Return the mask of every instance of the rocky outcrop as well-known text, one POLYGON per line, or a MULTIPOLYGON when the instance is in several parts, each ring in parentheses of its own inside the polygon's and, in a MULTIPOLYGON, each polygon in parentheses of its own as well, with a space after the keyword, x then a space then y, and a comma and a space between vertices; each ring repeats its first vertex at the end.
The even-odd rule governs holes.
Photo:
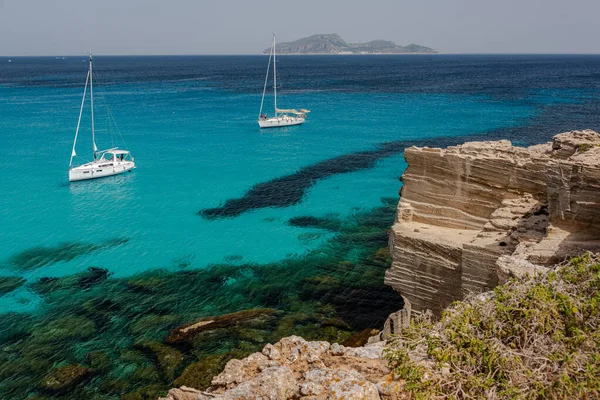
MULTIPOLYGON (((507 271, 502 265, 550 265, 586 250, 600 251, 600 134, 587 130, 563 133, 555 136, 553 142, 524 148, 512 146, 509 141, 485 142, 471 142, 445 149, 409 148, 404 153, 408 166, 402 178, 403 186, 396 220, 390 235, 390 247, 394 262, 386 274, 385 282, 401 293, 417 312, 429 309, 438 313, 447 305, 469 293, 489 290, 498 284, 498 269, 504 279, 526 272, 507 271), (511 257, 511 262, 507 264, 506 257, 511 257)), ((535 267, 526 270, 535 272, 535 267)))
POLYGON ((244 310, 219 316, 215 316, 205 317, 195 321, 178 327, 172 330, 166 340, 166 344, 179 344, 187 342, 191 340, 200 333, 213 330, 231 327, 232 326, 248 324, 256 320, 267 317, 277 313, 276 309, 252 309, 248 310, 244 310))
POLYGON ((255 353, 242 360, 230 360, 222 373, 213 378, 211 386, 205 391, 184 387, 170 390, 165 400, 250 399, 254 398, 279 400, 290 399, 388 399, 397 398, 402 385, 394 379, 389 368, 381 356, 385 342, 379 342, 362 347, 352 348, 326 342, 309 342, 297 336, 284 338, 274 345, 267 344, 260 353, 255 353))

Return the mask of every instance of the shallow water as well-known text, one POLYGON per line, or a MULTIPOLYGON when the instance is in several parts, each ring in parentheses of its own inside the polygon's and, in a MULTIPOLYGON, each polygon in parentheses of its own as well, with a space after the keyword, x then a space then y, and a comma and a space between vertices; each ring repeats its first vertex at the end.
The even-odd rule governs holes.
MULTIPOLYGON (((522 146, 549 140, 553 134, 572 129, 600 129, 600 56, 520 56, 282 57, 279 66, 282 83, 280 106, 313 109, 304 126, 262 131, 256 125, 266 58, 261 56, 231 57, 96 57, 98 141, 100 148, 120 143, 106 131, 102 102, 108 103, 139 168, 130 174, 94 181, 68 184, 67 167, 86 71, 85 58, 14 58, 10 64, 0 57, 0 136, 2 141, 0 215, 0 310, 5 313, 1 330, 0 393, 3 398, 20 398, 33 393, 74 398, 110 398, 133 392, 142 397, 168 388, 187 366, 213 356, 202 364, 217 369, 230 357, 244 354, 284 335, 298 333, 308 337, 342 341, 361 328, 379 327, 387 313, 400 307, 398 296, 381 284, 388 260, 385 233, 392 221, 403 169, 402 149, 413 144, 443 147, 464 141, 507 138, 522 146), (162 343, 171 328, 200 317, 256 308, 275 308, 278 312, 239 329, 213 333, 223 339, 206 338, 187 347, 175 347, 183 359, 171 371, 159 362, 155 343, 162 343), (58 393, 39 387, 48 370, 77 362, 95 371, 78 385, 58 393)), ((91 147, 89 117, 86 111, 77 152, 84 158, 91 147)), ((189 372, 186 383, 203 384, 189 372)))

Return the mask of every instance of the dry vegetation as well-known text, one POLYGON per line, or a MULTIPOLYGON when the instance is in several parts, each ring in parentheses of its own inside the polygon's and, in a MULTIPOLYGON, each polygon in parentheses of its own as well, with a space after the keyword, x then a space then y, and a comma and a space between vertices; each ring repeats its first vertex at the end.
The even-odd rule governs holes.
POLYGON ((554 268, 548 273, 500 286, 487 296, 456 303, 446 310, 437 323, 426 315, 417 319, 397 337, 391 340, 386 356, 400 378, 406 381, 406 388, 417 398, 587 398, 600 398, 600 258, 592 254, 586 254, 554 268))

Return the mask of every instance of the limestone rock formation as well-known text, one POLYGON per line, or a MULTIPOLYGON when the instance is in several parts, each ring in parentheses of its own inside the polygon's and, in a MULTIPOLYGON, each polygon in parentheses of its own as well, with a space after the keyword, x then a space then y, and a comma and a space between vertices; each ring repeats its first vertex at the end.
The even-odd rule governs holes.
MULTIPOLYGON (((386 274, 385 282, 401 293, 412 305, 413 310, 419 312, 429 309, 437 313, 453 301, 463 298, 468 293, 489 290, 498 284, 497 260, 510 256, 513 264, 550 265, 586 250, 600 251, 600 134, 590 130, 563 133, 555 136, 553 142, 526 148, 512 146, 509 141, 471 142, 445 149, 409 148, 404 153, 408 166, 402 178, 403 186, 396 220, 390 235, 390 245, 393 262, 386 274)), ((515 275, 505 270, 504 279, 515 275)))
POLYGON ((386 362, 381 358, 384 342, 379 342, 361 347, 353 348, 326 342, 309 342, 297 336, 284 338, 274 345, 267 344, 261 353, 255 353, 242 360, 230 360, 222 373, 213 378, 211 385, 205 392, 185 387, 170 390, 165 400, 246 399, 271 399, 275 400, 294 399, 389 399, 396 398, 401 385, 391 374, 386 362))

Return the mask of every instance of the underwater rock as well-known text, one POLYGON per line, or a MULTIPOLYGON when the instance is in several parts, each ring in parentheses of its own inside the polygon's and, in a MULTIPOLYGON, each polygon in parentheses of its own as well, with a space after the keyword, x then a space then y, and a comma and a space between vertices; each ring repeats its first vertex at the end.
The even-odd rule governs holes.
POLYGON ((334 175, 352 172, 373 167, 379 159, 391 156, 402 152, 406 146, 406 142, 390 142, 379 145, 376 149, 347 154, 330 159, 302 168, 293 174, 276 178, 272 180, 254 185, 242 198, 226 200, 223 206, 201 210, 198 214, 207 219, 230 217, 236 217, 249 210, 271 207, 288 207, 300 203, 308 190, 319 181, 334 175))
POLYGON ((129 325, 129 329, 132 334, 137 336, 158 331, 162 332, 170 329, 175 324, 181 321, 181 316, 175 315, 162 315, 150 314, 141 316, 133 320, 129 325))
POLYGON ((225 328, 236 325, 248 323, 253 320, 270 316, 278 312, 274 309, 251 309, 213 317, 205 317, 188 324, 183 325, 172 330, 166 340, 166 343, 171 344, 186 342, 190 340, 199 333, 216 329, 225 328))
POLYGON ((58 341, 66 339, 82 339, 90 337, 95 334, 95 326, 93 322, 86 318, 79 316, 63 316, 51 321, 47 323, 36 325, 32 331, 32 340, 39 342, 47 342, 58 341))
POLYGON ((288 220, 288 225, 297 227, 312 228, 322 229, 332 231, 339 231, 342 225, 340 220, 336 218, 332 217, 325 217, 303 216, 293 217, 288 220))
POLYGON ((110 274, 108 270, 103 268, 95 267, 89 267, 86 272, 82 274, 79 278, 77 284, 80 288, 85 290, 89 289, 93 286, 107 279, 110 274))
POLYGON ((165 277, 166 274, 165 271, 156 270, 149 274, 141 274, 127 280, 127 286, 135 292, 147 293, 158 292, 163 288, 168 285, 168 281, 165 277))
POLYGON ((156 382, 160 381, 160 373, 154 365, 147 363, 137 366, 132 376, 132 380, 139 381, 152 382, 156 382))
POLYGON ((15 276, 2 276, 0 279, 0 296, 2 296, 13 291, 23 285, 25 279, 21 277, 15 276))
POLYGON ((42 381, 40 385, 42 389, 55 392, 60 392, 70 390, 90 377, 91 373, 91 370, 81 365, 75 364, 70 364, 72 365, 58 367, 49 373, 42 381))
POLYGON ((0 325, 0 343, 5 344, 13 341, 17 341, 26 337, 29 336, 30 329, 34 319, 29 315, 13 312, 9 313, 5 313, 0 316, 2 322, 0 325))
POLYGON ((78 313, 82 314, 98 324, 103 325, 110 321, 112 317, 118 314, 121 310, 121 306, 108 298, 102 297, 95 297, 82 303, 78 313))
POLYGON ((177 377, 173 383, 179 387, 185 387, 185 386, 203 389, 210 385, 213 376, 215 376, 222 370, 226 362, 232 357, 228 354, 215 354, 206 357, 187 366, 179 377, 177 377))
POLYGON ((314 232, 309 232, 307 233, 303 233, 298 235, 297 237, 299 242, 303 244, 304 245, 308 245, 313 241, 321 239, 324 235, 322 233, 314 232))
POLYGON ((237 263, 242 262, 243 258, 243 256, 241 255, 228 255, 224 257, 224 261, 230 263, 237 263))
POLYGON ((162 385, 156 384, 145 386, 138 389, 133 392, 123 394, 120 396, 120 400, 144 400, 157 399, 164 391, 162 385))
POLYGON ((110 274, 107 269, 96 267, 89 267, 86 271, 79 273, 59 278, 55 277, 45 277, 39 278, 36 282, 31 284, 30 288, 38 294, 41 295, 46 295, 60 290, 71 291, 89 290, 94 286, 100 283, 108 278, 110 274))
POLYGON ((12 255, 8 260, 9 265, 16 269, 24 271, 33 269, 53 264, 59 262, 67 262, 84 255, 107 248, 118 246, 126 243, 130 240, 126 238, 114 238, 97 244, 74 242, 61 243, 54 246, 39 246, 27 249, 12 255))
POLYGON ((135 364, 140 365, 147 361, 147 357, 145 356, 143 351, 131 348, 124 348, 120 350, 119 359, 118 363, 125 364, 135 364))
POLYGON ((86 354, 86 362, 92 370, 101 372, 105 372, 109 370, 111 366, 112 362, 109 355, 103 351, 94 351, 86 354))
POLYGON ((117 395, 125 393, 131 389, 131 383, 125 379, 121 378, 114 378, 104 377, 99 387, 100 391, 108 394, 113 395, 117 394, 117 395))
POLYGON ((135 347, 138 348, 152 356, 157 362, 163 374, 170 380, 174 379, 176 371, 183 361, 183 355, 178 350, 155 341, 147 342, 136 344, 135 347))

